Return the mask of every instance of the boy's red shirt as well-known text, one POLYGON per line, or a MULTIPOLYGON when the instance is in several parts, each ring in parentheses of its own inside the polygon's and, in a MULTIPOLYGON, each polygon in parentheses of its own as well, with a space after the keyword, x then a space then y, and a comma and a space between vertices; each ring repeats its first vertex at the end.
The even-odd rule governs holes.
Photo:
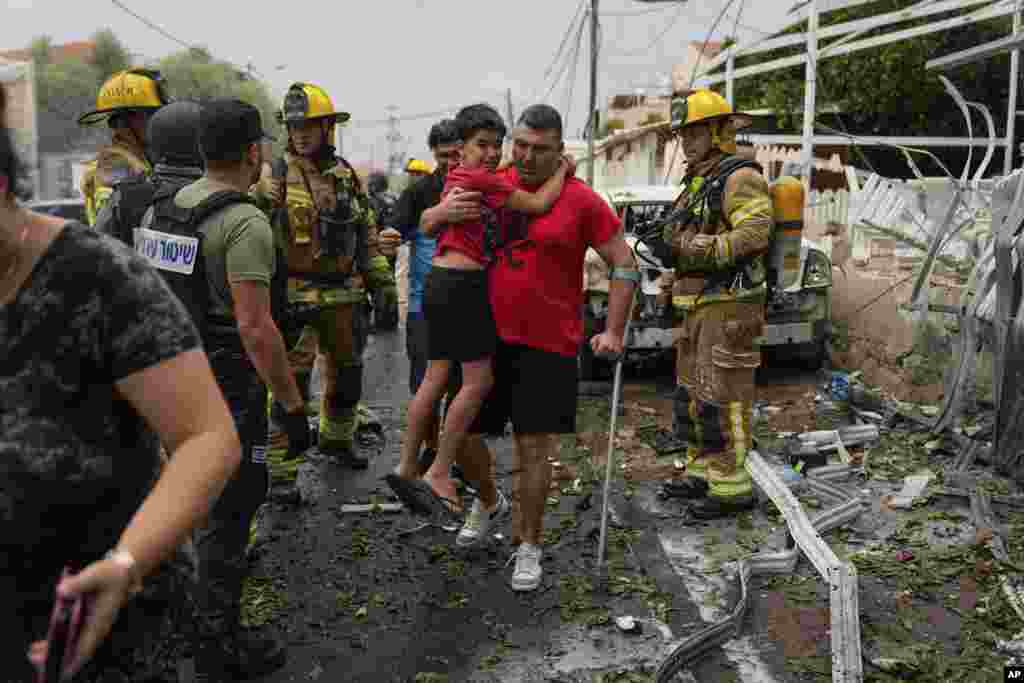
POLYGON ((441 197, 447 196, 451 189, 458 187, 465 191, 481 192, 482 198, 483 220, 446 226, 439 236, 435 254, 440 255, 449 249, 457 251, 467 256, 483 266, 490 262, 485 245, 485 220, 494 220, 499 227, 503 219, 503 209, 512 193, 518 189, 510 180, 503 175, 496 174, 485 167, 469 168, 458 165, 449 170, 441 197))

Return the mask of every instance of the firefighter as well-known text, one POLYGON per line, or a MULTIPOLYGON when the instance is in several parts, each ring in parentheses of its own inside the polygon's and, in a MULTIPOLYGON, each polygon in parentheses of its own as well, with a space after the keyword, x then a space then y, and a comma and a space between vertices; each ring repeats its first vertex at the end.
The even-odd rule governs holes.
POLYGON ((751 480, 745 468, 746 455, 752 444, 751 427, 755 372, 762 360, 756 341, 762 331, 767 290, 766 257, 774 230, 769 186, 755 163, 736 157, 736 131, 749 122, 749 117, 734 113, 725 99, 708 89, 675 93, 671 103, 671 128, 679 137, 687 160, 687 172, 682 182, 684 189, 672 212, 679 217, 665 227, 663 237, 674 260, 673 302, 677 321, 677 389, 674 412, 677 437, 688 443, 685 478, 673 486, 677 495, 691 499, 688 512, 697 521, 727 516, 751 507, 754 502, 751 480))
POLYGON ((133 229, 139 227, 146 212, 158 193, 171 194, 202 177, 204 170, 204 163, 199 147, 199 126, 200 104, 188 101, 177 101, 164 107, 150 118, 147 128, 148 154, 155 164, 150 178, 140 176, 117 182, 108 200, 98 214, 94 228, 119 239, 130 246, 134 244, 133 229))
POLYGON ((406 164, 405 171, 410 179, 410 184, 416 182, 419 178, 430 175, 433 171, 432 167, 428 162, 414 158, 410 158, 406 164))
POLYGON ((169 101, 164 88, 164 82, 158 70, 134 69, 116 73, 103 84, 97 97, 95 110, 82 115, 78 120, 79 125, 90 126, 105 121, 113 131, 112 141, 100 150, 96 158, 88 164, 82 179, 80 189, 84 198, 87 220, 90 226, 95 224, 100 211, 111 195, 114 184, 132 177, 148 175, 152 170, 146 155, 146 128, 149 117, 169 101))
POLYGON ((323 387, 318 438, 319 451, 335 463, 361 469, 368 467, 368 459, 356 451, 357 406, 362 394, 362 356, 367 334, 364 308, 368 289, 381 294, 385 303, 398 302, 394 276, 385 256, 379 250, 376 218, 355 169, 344 159, 335 155, 333 140, 335 125, 344 124, 351 115, 337 111, 326 90, 311 83, 294 83, 287 93, 278 119, 288 128, 288 145, 284 157, 275 161, 254 191, 271 205, 276 230, 287 240, 288 272, 304 276, 289 281, 289 297, 291 301, 316 303, 322 308, 313 323, 305 328, 291 355, 293 367, 302 367, 305 375, 311 373, 313 356, 301 352, 314 337, 321 362, 323 387))

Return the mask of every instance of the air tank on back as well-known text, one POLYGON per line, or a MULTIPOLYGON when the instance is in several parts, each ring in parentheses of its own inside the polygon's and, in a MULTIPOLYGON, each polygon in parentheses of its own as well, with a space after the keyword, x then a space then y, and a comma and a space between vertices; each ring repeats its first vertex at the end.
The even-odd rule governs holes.
POLYGON ((803 217, 805 192, 802 182, 796 176, 784 175, 774 181, 770 188, 772 200, 775 234, 768 257, 768 269, 772 280, 768 282, 771 288, 784 290, 798 284, 802 238, 804 223, 803 217))

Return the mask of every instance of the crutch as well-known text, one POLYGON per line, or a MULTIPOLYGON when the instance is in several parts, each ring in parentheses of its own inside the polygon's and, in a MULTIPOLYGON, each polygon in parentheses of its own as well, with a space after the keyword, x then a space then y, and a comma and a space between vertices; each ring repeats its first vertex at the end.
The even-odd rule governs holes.
POLYGON ((604 486, 603 491, 598 561, 597 565, 598 571, 604 566, 607 537, 607 522, 610 485, 613 467, 613 458, 618 408, 621 392, 623 363, 626 353, 626 346, 629 342, 632 318, 635 303, 641 289, 638 282, 630 301, 623 339, 624 343, 623 351, 616 360, 611 407, 609 439, 604 486))

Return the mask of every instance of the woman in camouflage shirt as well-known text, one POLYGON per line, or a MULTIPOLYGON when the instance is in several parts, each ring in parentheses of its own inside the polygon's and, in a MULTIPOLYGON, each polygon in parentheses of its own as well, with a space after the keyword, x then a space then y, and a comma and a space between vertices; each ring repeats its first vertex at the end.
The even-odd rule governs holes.
MULTIPOLYGON (((12 191, 18 165, 8 131, 0 127, 0 605, 0 680, 26 682, 45 659, 45 633, 56 587, 66 596, 91 594, 93 601, 72 665, 81 681, 164 680, 170 671, 153 653, 164 649, 171 614, 180 609, 181 600, 169 596, 166 563, 211 506, 239 464, 239 439, 187 313, 153 269, 126 247, 77 223, 68 223, 18 207, 12 191), (156 439, 166 445, 172 457, 161 472, 156 439), (64 566, 79 572, 56 586, 64 566)), ((0 88, 0 122, 4 112, 4 95, 0 88)))

